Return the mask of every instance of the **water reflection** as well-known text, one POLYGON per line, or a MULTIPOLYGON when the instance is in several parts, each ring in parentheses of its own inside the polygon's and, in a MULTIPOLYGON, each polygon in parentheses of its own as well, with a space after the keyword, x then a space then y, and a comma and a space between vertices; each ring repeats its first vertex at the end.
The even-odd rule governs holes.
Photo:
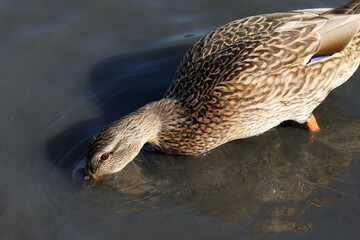
POLYGON ((94 188, 100 199, 111 196, 114 201, 111 205, 101 206, 117 211, 129 210, 129 202, 134 206, 134 202, 141 200, 151 200, 153 204, 135 204, 139 207, 160 207, 156 202, 165 199, 175 199, 172 204, 190 206, 201 215, 215 217, 228 222, 248 222, 252 227, 252 234, 257 235, 271 232, 294 231, 307 231, 316 225, 315 221, 301 222, 301 217, 305 214, 311 215, 312 209, 340 199, 345 194, 339 189, 332 189, 330 184, 339 179, 343 169, 349 167, 359 154, 360 150, 360 118, 337 119, 334 117, 339 110, 329 102, 318 110, 319 121, 324 123, 322 132, 312 144, 308 142, 308 131, 300 128, 292 127, 280 127, 259 136, 229 143, 205 155, 193 158, 166 155, 150 151, 143 151, 137 159, 136 164, 129 165, 124 172, 108 178, 94 188), (123 201, 126 195, 129 201, 123 201))

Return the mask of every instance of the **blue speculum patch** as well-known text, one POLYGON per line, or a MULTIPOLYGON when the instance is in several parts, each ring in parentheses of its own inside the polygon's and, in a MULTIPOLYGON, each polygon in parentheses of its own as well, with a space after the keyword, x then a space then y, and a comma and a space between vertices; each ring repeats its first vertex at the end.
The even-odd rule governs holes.
POLYGON ((330 55, 321 55, 317 54, 313 56, 312 57, 309 61, 308 63, 310 63, 318 61, 326 58, 332 56, 332 54, 330 55))

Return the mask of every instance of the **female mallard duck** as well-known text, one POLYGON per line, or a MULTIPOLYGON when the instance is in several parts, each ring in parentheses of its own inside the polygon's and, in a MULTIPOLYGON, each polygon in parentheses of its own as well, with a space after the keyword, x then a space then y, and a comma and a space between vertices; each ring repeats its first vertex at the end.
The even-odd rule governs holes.
POLYGON ((234 139, 244 138, 260 134, 278 125, 285 120, 292 120, 302 123, 306 123, 311 131, 320 131, 312 112, 326 97, 330 91, 342 84, 354 73, 360 62, 360 4, 359 0, 331 10, 327 9, 314 9, 254 16, 236 20, 214 30, 197 42, 186 54, 179 65, 175 78, 163 99, 148 104, 134 112, 109 125, 92 137, 87 150, 87 174, 98 180, 101 175, 114 173, 121 170, 137 155, 144 144, 149 143, 156 149, 165 153, 183 155, 196 155, 204 153, 234 139))

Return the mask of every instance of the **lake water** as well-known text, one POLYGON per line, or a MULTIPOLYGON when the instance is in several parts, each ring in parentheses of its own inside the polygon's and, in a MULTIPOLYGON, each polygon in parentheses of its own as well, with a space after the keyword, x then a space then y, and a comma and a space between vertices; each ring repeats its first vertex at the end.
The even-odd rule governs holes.
POLYGON ((345 84, 331 93, 315 112, 322 131, 313 143, 308 142, 309 133, 304 127, 288 125, 278 127, 262 135, 229 143, 207 154, 197 157, 177 157, 154 152, 148 147, 144 148, 134 162, 128 165, 122 172, 95 185, 88 184, 83 180, 86 143, 93 133, 112 121, 151 101, 160 99, 173 78, 178 63, 188 48, 207 32, 232 20, 256 14, 316 7, 333 7, 346 1, 282 0, 268 1, 258 0, 220 1, 190 0, 176 1, 154 0, 125 0, 50 1, 0 0, 0 107, 1 111, 0 126, 0 239, 230 239, 358 239, 360 232, 360 70, 345 84))

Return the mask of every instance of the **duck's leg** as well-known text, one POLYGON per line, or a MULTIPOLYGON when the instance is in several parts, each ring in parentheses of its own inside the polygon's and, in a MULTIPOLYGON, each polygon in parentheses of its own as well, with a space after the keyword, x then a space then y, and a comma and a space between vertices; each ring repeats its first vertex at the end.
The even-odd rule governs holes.
POLYGON ((317 133, 320 132, 320 129, 317 123, 315 116, 312 114, 310 118, 306 123, 306 124, 310 131, 309 133, 308 140, 309 143, 313 143, 315 141, 317 133))
POLYGON ((306 124, 310 131, 314 132, 317 133, 315 132, 320 132, 320 129, 318 125, 315 117, 313 113, 310 118, 306 123, 306 124))

